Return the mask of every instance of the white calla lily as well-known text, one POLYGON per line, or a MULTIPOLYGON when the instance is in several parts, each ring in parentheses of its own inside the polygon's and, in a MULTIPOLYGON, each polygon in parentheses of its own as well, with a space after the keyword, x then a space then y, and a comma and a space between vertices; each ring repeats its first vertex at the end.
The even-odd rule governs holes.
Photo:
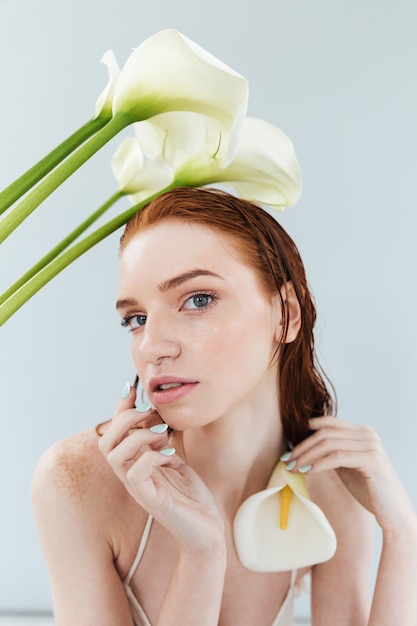
POLYGON ((108 82, 95 103, 95 116, 21 176, 0 192, 0 214, 10 210, 0 223, 0 243, 8 237, 47 197, 108 142, 129 125, 138 123, 137 137, 123 142, 113 159, 113 169, 119 184, 119 190, 114 194, 0 296, 0 325, 45 284, 87 250, 121 226, 155 195, 178 186, 232 185, 241 197, 278 208, 292 204, 297 200, 300 190, 300 177, 298 165, 291 142, 281 131, 263 121, 245 118, 248 96, 248 83, 243 77, 175 29, 167 29, 152 36, 134 50, 121 71, 112 51, 106 52, 101 59, 108 69, 108 82), (134 205, 67 249, 111 206, 125 194, 131 195, 134 205))
POLYGON ((120 69, 115 56, 112 50, 109 50, 104 53, 100 61, 107 66, 109 79, 104 89, 96 101, 94 119, 103 116, 108 117, 109 120, 112 116, 113 100, 116 87, 120 74, 120 69))
POLYGON ((215 183, 224 183, 232 186, 240 197, 249 200, 278 209, 295 204, 300 196, 301 188, 301 175, 299 166, 292 142, 285 133, 275 126, 263 120, 247 117, 244 121, 241 132, 239 145, 235 157, 227 167, 221 168, 208 152, 201 151, 197 157, 193 157, 184 163, 176 172, 175 178, 188 186, 205 185, 215 183))
POLYGON ((170 112, 136 124, 135 129, 137 144, 134 151, 132 142, 130 149, 117 151, 117 162, 113 169, 121 189, 130 194, 134 202, 139 202, 145 197, 143 185, 146 180, 146 189, 150 190, 152 168, 155 168, 154 183, 158 185, 153 191, 163 190, 166 186, 202 186, 220 184, 232 186, 240 197, 278 209, 295 204, 299 197, 301 189, 301 173, 292 142, 279 128, 261 119, 245 118, 241 129, 240 140, 235 157, 227 167, 217 159, 219 148, 224 140, 211 118, 191 112, 170 112), (129 171, 129 185, 125 180, 129 171), (143 170, 146 163, 146 178, 143 170), (144 163, 142 151, 146 155, 144 163))
POLYGON ((287 571, 309 566, 326 561, 334 555, 337 545, 335 534, 323 513, 309 498, 304 476, 300 474, 293 474, 287 471, 283 462, 278 462, 266 489, 249 497, 239 508, 234 521, 234 537, 237 553, 243 565, 249 569, 259 572, 287 571), (292 493, 289 509, 288 522, 286 529, 280 529, 280 518, 283 490, 289 487, 292 493))
POLYGON ((210 117, 217 122, 218 129, 224 139, 218 158, 230 161, 236 148, 237 136, 247 108, 248 86, 246 79, 185 36, 173 29, 166 29, 149 38, 133 51, 123 68, 117 83, 113 101, 113 114, 127 115, 133 121, 140 121, 171 111, 193 111, 210 117))

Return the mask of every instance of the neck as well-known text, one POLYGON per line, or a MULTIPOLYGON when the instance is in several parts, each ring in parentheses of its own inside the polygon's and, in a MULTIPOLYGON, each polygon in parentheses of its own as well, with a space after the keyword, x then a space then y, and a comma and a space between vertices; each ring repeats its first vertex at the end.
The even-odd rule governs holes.
POLYGON ((238 420, 224 418, 200 429, 189 429, 183 432, 174 434, 174 444, 178 452, 184 459, 199 475, 210 489, 220 509, 224 511, 228 517, 233 518, 240 504, 253 493, 265 489, 272 472, 283 450, 283 436, 281 420, 275 407, 274 410, 260 411, 255 415, 240 415, 238 420))

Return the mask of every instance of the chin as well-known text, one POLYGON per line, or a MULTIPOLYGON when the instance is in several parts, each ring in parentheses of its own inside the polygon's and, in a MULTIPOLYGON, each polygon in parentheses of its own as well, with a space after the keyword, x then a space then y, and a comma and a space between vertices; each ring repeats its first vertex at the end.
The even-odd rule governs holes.
POLYGON ((179 409, 177 410, 172 409, 170 410, 165 407, 160 411, 157 410, 164 422, 168 424, 169 428, 175 431, 180 432, 187 430, 204 427, 212 421, 200 420, 196 417, 198 412, 194 411, 190 414, 179 409))

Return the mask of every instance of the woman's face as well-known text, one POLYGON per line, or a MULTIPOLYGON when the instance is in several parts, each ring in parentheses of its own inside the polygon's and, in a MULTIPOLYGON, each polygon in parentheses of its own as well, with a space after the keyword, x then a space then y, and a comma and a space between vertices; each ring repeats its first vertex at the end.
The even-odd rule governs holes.
POLYGON ((177 430, 206 425, 232 414, 243 420, 245 415, 258 414, 267 397, 272 407, 278 407, 276 364, 271 365, 281 329, 281 311, 278 298, 267 297, 254 270, 245 263, 229 239, 208 228, 181 220, 166 220, 136 235, 127 245, 121 254, 118 309, 132 336, 132 353, 135 367, 150 400, 167 423, 177 430))

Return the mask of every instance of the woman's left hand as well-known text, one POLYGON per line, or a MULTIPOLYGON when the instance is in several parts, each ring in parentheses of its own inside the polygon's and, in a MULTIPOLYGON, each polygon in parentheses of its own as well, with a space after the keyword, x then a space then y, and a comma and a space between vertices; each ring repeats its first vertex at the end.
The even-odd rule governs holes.
POLYGON ((316 432, 293 448, 290 461, 297 461, 290 471, 295 472, 299 471, 311 475, 327 470, 335 470, 351 494, 367 509, 374 514, 383 532, 397 531, 405 521, 415 520, 415 515, 408 497, 398 477, 393 468, 377 434, 371 428, 337 419, 331 416, 310 419, 310 428, 316 432))

